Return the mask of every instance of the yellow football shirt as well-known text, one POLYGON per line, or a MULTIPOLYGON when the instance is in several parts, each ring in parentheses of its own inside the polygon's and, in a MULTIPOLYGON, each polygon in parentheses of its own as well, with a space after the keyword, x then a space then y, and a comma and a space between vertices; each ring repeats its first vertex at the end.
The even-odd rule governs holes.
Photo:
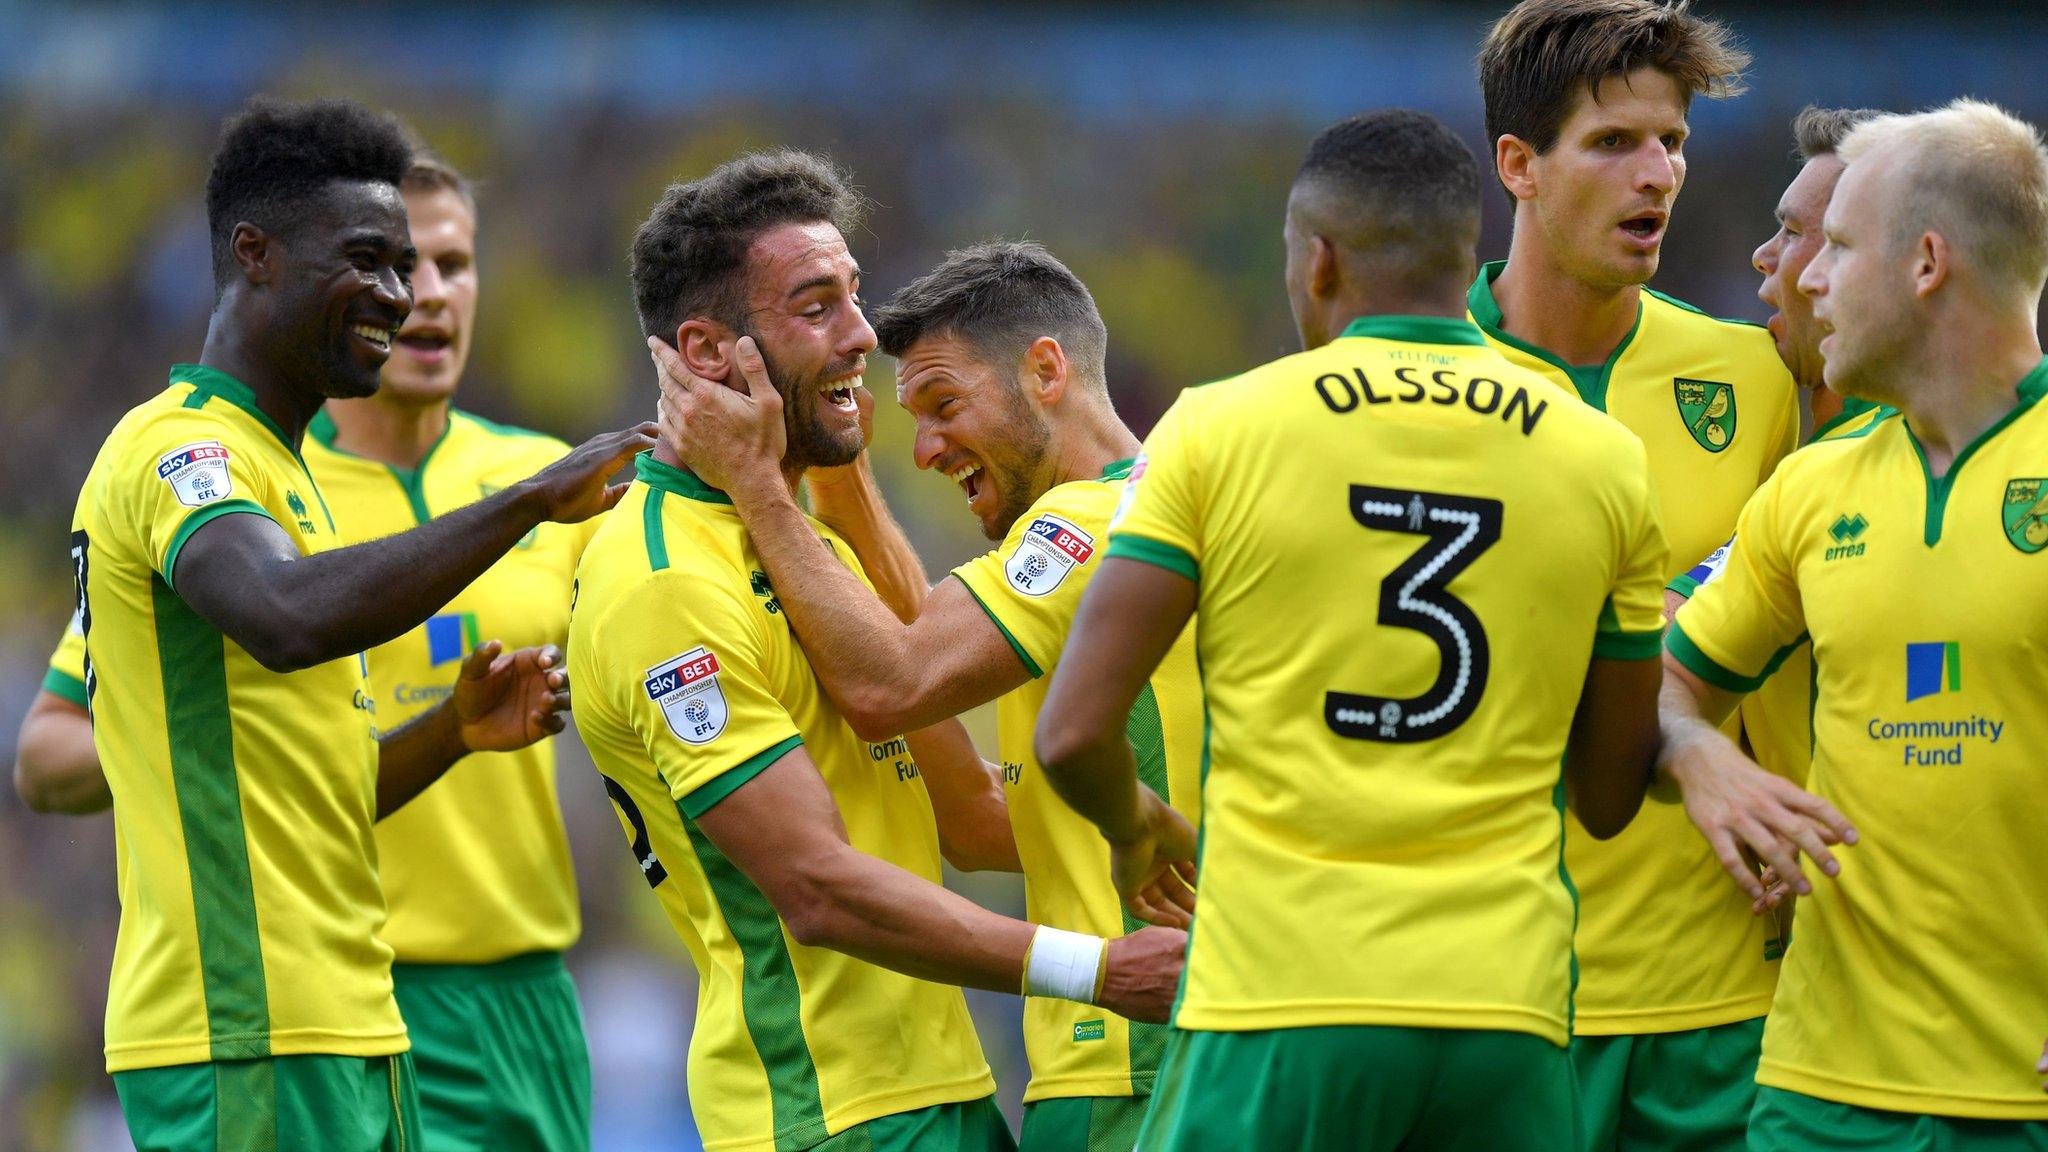
POLYGON ((385 917, 372 836, 378 756, 360 657, 349 657, 290 674, 271 673, 191 610, 174 590, 177 554, 199 526, 227 513, 263 515, 277 522, 304 554, 339 544, 319 490, 279 428, 257 408, 248 386, 212 369, 179 364, 166 391, 128 413, 107 438, 82 488, 71 537, 95 741, 114 800, 121 916, 106 1014, 108 1071, 302 1053, 377 1056, 406 1050, 408 1040, 390 991, 391 950, 376 937, 385 917))
MULTIPOLYGON (((390 914, 382 935, 403 963, 486 963, 537 951, 562 951, 575 942, 580 925, 574 874, 557 797, 554 742, 545 740, 515 752, 479 752, 463 758, 430 788, 376 826, 381 878, 390 914)), ((596 521, 572 525, 542 524, 420 627, 368 652, 369 679, 381 727, 394 728, 448 698, 463 658, 481 641, 499 639, 510 649, 566 641, 574 567, 596 521)), ((335 426, 323 411, 310 425, 304 453, 307 467, 337 509, 341 544, 353 544, 402 532, 520 481, 568 452, 558 440, 451 410, 446 431, 413 471, 400 470, 334 448, 335 426)))
MULTIPOLYGON (((1028 918, 1035 922, 1114 939, 1144 925, 1127 914, 1110 879, 1108 847, 1095 827, 1065 804, 1046 782, 1032 747, 1037 718, 1087 583, 1099 567, 1108 527, 1132 463, 1120 460, 1097 479, 1070 482, 1050 489, 1019 518, 1000 547, 954 570, 1003 634, 1034 678, 999 699, 998 728, 1007 802, 1025 877, 1028 918)), ((1024 1032, 1032 1076, 1023 1099, 1146 1094, 1152 1088, 1167 1030, 1162 1025, 1135 1024, 1097 1007, 1060 999, 1030 997, 1024 1008, 1024 1032)), ((1142 781, 1192 821, 1199 821, 1203 698, 1190 624, 1154 673, 1132 710, 1127 729, 1142 781)))
POLYGON ((85 682, 85 645, 79 613, 75 612, 52 656, 41 686, 43 690, 83 708, 87 705, 85 682))
MULTIPOLYGON (((1667 581, 1728 540, 1745 500, 1797 442, 1797 389, 1766 330, 1752 324, 1716 319, 1654 291, 1642 291, 1637 325, 1605 364, 1576 368, 1506 334, 1491 285, 1504 263, 1485 265, 1467 297, 1470 314, 1510 363, 1543 375, 1621 422, 1646 446, 1672 565, 1667 581)), ((1581 899, 1577 944, 1580 969, 1575 1032, 1588 1035, 1657 1033, 1712 1026, 1761 1016, 1769 1007, 1781 945, 1770 919, 1751 916, 1747 899, 1728 882, 1716 858, 1677 804, 1648 803, 1627 829, 1613 840, 1596 841, 1574 825, 1567 837, 1567 865, 1581 899)))
POLYGON ((2019 384, 2017 409, 1959 454, 1945 476, 1934 479, 1905 420, 1889 413, 1861 437, 1831 440, 1795 453, 1747 507, 1724 573, 1681 609, 1668 640, 1671 652, 1705 681, 1736 691, 1753 690, 1778 652, 1809 639, 1817 668, 1810 787, 1857 825, 1860 843, 1837 854, 1842 871, 1799 902, 1798 927, 1765 1029, 1759 1083, 1862 1107, 1983 1118, 2048 1120, 2048 1102, 2036 1073, 2048 1007, 2048 809, 2040 800, 2048 740, 2040 692, 2048 670, 2048 420, 2048 361, 2019 384))
MULTIPOLYGON (((1811 721, 1813 667, 1809 650, 1803 645, 1789 653, 1763 686, 1743 699, 1739 709, 1743 742, 1760 765, 1803 786, 1812 752, 1811 721)), ((1859 400, 1847 399, 1842 412, 1816 429, 1810 442, 1859 435, 1893 410, 1859 400)), ((1700 564, 1673 579, 1667 587, 1685 598, 1695 595, 1699 586, 1714 579, 1723 568, 1732 539, 1700 564)))
POLYGON ((1109 555, 1159 564, 1199 583, 1197 644, 1209 718, 1198 908, 1175 1023, 1182 1028, 1226 1031, 1347 1024, 1519 1031, 1565 1043, 1571 995, 1573 894, 1563 868, 1561 759, 1590 658, 1655 659, 1666 558, 1640 442, 1548 381, 1508 364, 1469 323, 1444 317, 1360 318, 1333 343, 1182 394, 1152 434, 1131 478, 1131 505, 1112 528, 1109 555))
MULTIPOLYGON (((942 876, 936 828, 924 783, 903 739, 870 743, 857 738, 817 681, 729 500, 690 474, 643 455, 636 461, 637 481, 593 537, 579 567, 569 652, 578 728, 614 802, 633 855, 697 967, 700 984, 687 1078, 699 1129, 710 1152, 805 1148, 874 1117, 989 1096, 994 1085, 959 989, 921 981, 792 938, 763 894, 696 826, 704 813, 801 743, 836 801, 853 847, 938 883, 942 876)), ((821 536, 859 574, 849 548, 820 526, 821 536)))

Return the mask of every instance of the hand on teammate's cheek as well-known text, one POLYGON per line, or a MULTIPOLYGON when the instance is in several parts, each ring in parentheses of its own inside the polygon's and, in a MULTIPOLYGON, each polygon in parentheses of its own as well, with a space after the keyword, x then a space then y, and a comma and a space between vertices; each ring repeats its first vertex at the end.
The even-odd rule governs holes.
POLYGON ((658 338, 647 341, 659 375, 661 439, 684 465, 712 487, 731 492, 747 480, 772 476, 779 482, 780 466, 787 445, 781 397, 768 378, 765 363, 750 336, 719 347, 735 370, 734 377, 724 382, 708 380, 692 373, 679 353, 658 338))

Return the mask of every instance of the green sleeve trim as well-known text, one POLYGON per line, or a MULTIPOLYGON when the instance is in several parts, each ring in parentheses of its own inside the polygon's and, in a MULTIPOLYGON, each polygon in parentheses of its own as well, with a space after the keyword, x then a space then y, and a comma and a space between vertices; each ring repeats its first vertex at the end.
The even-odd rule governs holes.
POLYGON ((1195 558, 1176 546, 1146 537, 1125 533, 1111 538, 1106 557, 1130 559, 1165 569, 1196 583, 1200 582, 1199 565, 1195 558))
POLYGON ((1666 590, 1691 600, 1696 593, 1701 583, 1688 573, 1682 573, 1671 580, 1666 586, 1666 590))
POLYGON ((1727 691, 1746 694, 1758 690, 1767 675, 1745 677, 1720 665, 1701 651, 1674 620, 1665 634, 1664 646, 1681 664, 1705 682, 1727 691))
POLYGON ((679 805, 692 820, 699 819, 719 803, 804 742, 799 734, 789 736, 719 775, 680 800, 679 805))
POLYGON ((1616 632, 1596 634, 1591 654, 1596 658, 1623 660, 1643 660, 1657 658, 1662 646, 1663 636, 1661 630, 1641 633, 1616 632))
POLYGON ((1017 656, 1032 679, 1043 678, 1044 672, 1017 639, 1009 630, 997 614, 967 580, 961 579, 961 583, 1003 636, 1017 656))
POLYGON ((81 708, 87 707, 86 687, 83 681, 67 672, 52 667, 46 673, 41 685, 42 690, 67 701, 81 708))
POLYGON ((257 514, 276 523, 275 517, 262 505, 248 499, 231 499, 199 508, 186 517, 177 529, 166 551, 160 573, 165 584, 174 589, 174 575, 177 559, 188 540, 200 527, 224 515, 239 513, 257 514))

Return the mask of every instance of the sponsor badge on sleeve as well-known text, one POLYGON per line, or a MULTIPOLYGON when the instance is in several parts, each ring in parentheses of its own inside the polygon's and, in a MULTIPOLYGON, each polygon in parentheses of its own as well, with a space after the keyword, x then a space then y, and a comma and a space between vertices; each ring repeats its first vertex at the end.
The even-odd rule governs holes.
POLYGON ((718 681, 720 666, 716 656, 702 645, 650 669, 643 684, 648 696, 660 706, 667 724, 676 737, 691 745, 706 744, 717 738, 727 725, 728 708, 718 681))
POLYGON ((1005 564, 1006 576, 1012 588, 1025 596, 1042 597, 1056 590, 1071 571, 1087 562, 1095 552, 1092 537, 1067 520, 1053 515, 1042 515, 1032 522, 1005 564))
POLYGON ((233 492, 229 468, 230 452, 219 442, 210 440, 185 445, 160 457, 157 472, 160 479, 169 484, 178 500, 186 506, 197 507, 225 498, 233 492))

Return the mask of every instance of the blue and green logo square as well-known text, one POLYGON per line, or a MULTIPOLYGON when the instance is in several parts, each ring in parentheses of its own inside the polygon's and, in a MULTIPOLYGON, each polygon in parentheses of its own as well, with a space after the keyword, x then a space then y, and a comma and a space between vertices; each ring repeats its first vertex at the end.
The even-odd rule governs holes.
POLYGON ((1959 643, 1955 642, 1907 643, 1906 654, 1907 688, 1905 697, 1909 702, 1929 696, 1961 691, 1961 677, 1959 643))
POLYGON ((430 664, 435 666, 462 659, 478 645, 478 628, 475 614, 470 612, 437 615, 427 621, 425 627, 428 644, 430 664))

